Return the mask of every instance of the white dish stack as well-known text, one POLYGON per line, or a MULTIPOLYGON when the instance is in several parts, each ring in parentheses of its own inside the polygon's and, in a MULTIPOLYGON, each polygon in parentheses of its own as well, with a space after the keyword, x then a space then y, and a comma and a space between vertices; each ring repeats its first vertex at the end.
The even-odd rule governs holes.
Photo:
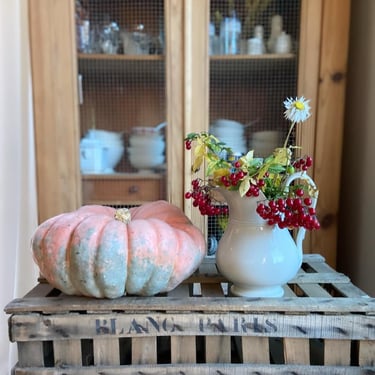
POLYGON ((244 133, 244 126, 240 123, 236 121, 224 119, 220 119, 212 123, 210 127, 210 133, 215 136, 229 147, 230 147, 235 154, 245 154, 247 150, 246 143, 246 139, 244 133))
POLYGON ((250 143, 250 148, 254 150, 254 155, 257 157, 262 157, 264 158, 272 154, 275 148, 283 146, 280 143, 281 135, 279 131, 274 131, 268 130, 270 131, 262 131, 254 132, 252 136, 252 140, 250 143))
POLYGON ((131 166, 139 170, 139 172, 153 172, 154 169, 162 165, 165 159, 164 153, 165 147, 165 142, 163 136, 157 131, 153 131, 153 128, 141 127, 134 127, 129 138, 129 146, 127 150, 131 166))

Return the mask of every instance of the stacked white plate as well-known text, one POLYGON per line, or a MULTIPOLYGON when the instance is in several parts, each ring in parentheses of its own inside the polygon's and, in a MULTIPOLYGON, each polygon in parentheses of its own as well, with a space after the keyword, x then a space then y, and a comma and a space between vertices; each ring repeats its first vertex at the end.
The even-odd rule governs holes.
POLYGON ((244 134, 244 126, 240 123, 236 121, 224 119, 220 119, 212 123, 210 127, 210 133, 215 136, 221 141, 231 148, 234 153, 246 154, 246 140, 244 134))
POLYGON ((253 133, 252 140, 250 146, 250 148, 254 150, 254 155, 258 157, 266 157, 272 154, 275 148, 283 146, 280 142, 281 134, 277 131, 259 131, 253 133))
POLYGON ((143 172, 150 172, 155 168, 163 164, 165 158, 164 154, 165 146, 165 142, 162 135, 157 133, 155 134, 132 134, 129 138, 129 142, 130 146, 127 150, 129 158, 130 164, 135 168, 143 172))

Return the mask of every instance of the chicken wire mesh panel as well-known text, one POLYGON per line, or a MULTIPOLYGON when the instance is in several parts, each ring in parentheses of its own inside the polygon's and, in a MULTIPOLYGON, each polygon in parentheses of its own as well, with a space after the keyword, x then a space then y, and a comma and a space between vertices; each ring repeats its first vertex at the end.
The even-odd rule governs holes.
POLYGON ((157 131, 153 127, 165 123, 166 107, 164 48, 164 0, 121 0, 102 1, 98 0, 76 0, 76 20, 80 105, 80 161, 83 189, 83 203, 110 204, 114 206, 140 204, 145 201, 165 199, 166 157, 166 131, 164 127, 157 131))
MULTIPOLYGON (((281 147, 289 129, 289 125, 283 115, 284 110, 283 101, 288 97, 297 97, 299 32, 301 4, 301 0, 210 0, 209 52, 210 56, 209 131, 230 147, 238 155, 244 154, 253 149, 256 157, 265 157, 271 154, 275 147, 281 147)), ((215 253, 215 247, 223 232, 227 218, 221 215, 208 217, 208 235, 209 253, 215 253)), ((296 134, 292 134, 288 142, 294 143, 296 134)))

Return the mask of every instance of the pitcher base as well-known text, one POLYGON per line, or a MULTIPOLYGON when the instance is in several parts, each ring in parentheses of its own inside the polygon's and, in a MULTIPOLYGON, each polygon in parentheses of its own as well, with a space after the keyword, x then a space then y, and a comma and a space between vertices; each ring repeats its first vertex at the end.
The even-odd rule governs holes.
POLYGON ((231 293, 236 296, 246 297, 261 298, 278 298, 284 296, 284 289, 280 286, 269 286, 265 287, 259 286, 244 286, 232 285, 230 289, 231 293))

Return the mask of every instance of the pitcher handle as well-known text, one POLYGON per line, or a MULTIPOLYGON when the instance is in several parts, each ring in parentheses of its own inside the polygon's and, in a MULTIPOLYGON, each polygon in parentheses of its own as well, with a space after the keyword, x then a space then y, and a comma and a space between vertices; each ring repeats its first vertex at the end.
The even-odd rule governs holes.
MULTIPOLYGON (((290 185, 294 180, 299 179, 307 181, 310 185, 316 192, 315 196, 311 196, 312 202, 311 207, 316 208, 317 201, 318 197, 318 191, 315 183, 312 179, 305 171, 301 171, 290 175, 285 182, 285 186, 287 190, 288 189, 290 185)), ((297 232, 296 240, 295 240, 297 248, 301 251, 301 255, 303 253, 302 244, 305 237, 305 234, 306 230, 304 227, 300 227, 297 232)))

